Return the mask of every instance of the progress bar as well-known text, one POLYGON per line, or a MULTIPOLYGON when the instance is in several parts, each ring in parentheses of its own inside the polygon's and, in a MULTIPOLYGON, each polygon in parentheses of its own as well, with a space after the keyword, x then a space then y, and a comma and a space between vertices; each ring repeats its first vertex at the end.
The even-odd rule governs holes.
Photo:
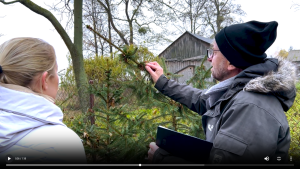
POLYGON ((6 166, 141 166, 139 167, 144 166, 294 166, 294 164, 6 164, 6 166))

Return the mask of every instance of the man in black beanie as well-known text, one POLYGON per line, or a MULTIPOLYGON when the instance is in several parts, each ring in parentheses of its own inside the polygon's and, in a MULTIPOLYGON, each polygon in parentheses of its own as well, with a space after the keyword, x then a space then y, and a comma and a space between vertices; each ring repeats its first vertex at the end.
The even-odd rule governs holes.
MULTIPOLYGON (((206 140, 213 143, 213 147, 210 152, 209 163, 227 163, 231 164, 242 163, 252 164, 271 163, 287 163, 289 158, 288 153, 291 141, 288 122, 284 112, 288 111, 294 102, 296 94, 295 86, 296 76, 296 67, 291 63, 280 58, 267 58, 265 51, 274 43, 277 33, 278 22, 265 22, 251 21, 245 23, 232 25, 224 28, 215 36, 212 49, 208 49, 208 60, 212 65, 212 77, 220 82, 207 90, 201 90, 193 88, 189 85, 179 84, 175 81, 167 79, 163 74, 163 70, 158 63, 154 62, 147 63, 145 67, 150 74, 155 83, 155 87, 163 94, 170 97, 172 99, 185 105, 202 116, 202 122, 206 137, 206 140)), ((183 159, 173 156, 152 142, 148 154, 148 159, 154 163, 189 163, 187 159, 183 159)))

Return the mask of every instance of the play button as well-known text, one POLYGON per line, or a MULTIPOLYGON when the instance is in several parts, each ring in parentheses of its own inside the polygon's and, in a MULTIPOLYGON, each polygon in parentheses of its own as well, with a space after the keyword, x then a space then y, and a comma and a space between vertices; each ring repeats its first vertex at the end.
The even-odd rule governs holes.
POLYGON ((11 163, 13 161, 14 157, 12 155, 8 154, 5 159, 7 163, 11 163))

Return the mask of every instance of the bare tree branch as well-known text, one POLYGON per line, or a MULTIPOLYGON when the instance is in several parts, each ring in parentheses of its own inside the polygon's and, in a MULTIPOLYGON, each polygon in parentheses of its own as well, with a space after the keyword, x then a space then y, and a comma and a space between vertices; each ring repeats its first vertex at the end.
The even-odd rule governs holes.
POLYGON ((0 0, 0 2, 6 5, 12 4, 14 3, 21 2, 19 0, 11 1, 12 2, 7 2, 4 0, 0 0))
POLYGON ((290 9, 294 8, 295 11, 298 11, 300 8, 300 4, 294 3, 293 3, 290 9))
POLYGON ((229 0, 226 0, 226 1, 223 6, 220 10, 221 12, 223 9, 226 5, 228 1, 229 0))
POLYGON ((106 11, 108 15, 110 23, 111 23, 111 25, 113 28, 117 33, 126 45, 128 45, 129 44, 125 38, 123 33, 117 29, 114 23, 113 18, 111 12, 110 5, 109 7, 109 2, 106 0, 105 0, 106 4, 106 5, 102 2, 100 1, 102 0, 97 0, 106 11))
POLYGON ((136 15, 140 8, 143 2, 143 0, 140 0, 140 2, 134 11, 130 20, 132 21, 135 15, 136 15))
POLYGON ((108 39, 103 36, 92 28, 92 27, 88 25, 86 26, 87 28, 88 29, 93 32, 95 33, 100 37, 106 41, 111 45, 115 47, 117 49, 124 55, 126 55, 123 51, 123 50, 118 47, 114 44, 108 39))

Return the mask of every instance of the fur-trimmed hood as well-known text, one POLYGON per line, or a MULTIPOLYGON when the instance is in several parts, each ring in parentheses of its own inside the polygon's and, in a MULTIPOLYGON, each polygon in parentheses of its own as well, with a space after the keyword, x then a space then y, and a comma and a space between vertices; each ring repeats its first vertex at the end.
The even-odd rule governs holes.
POLYGON ((239 81, 244 81, 248 79, 246 84, 243 89, 245 91, 262 93, 271 94, 277 97, 281 104, 284 110, 287 111, 292 105, 295 99, 296 93, 295 84, 297 80, 297 69, 295 65, 285 59, 280 57, 276 58, 270 58, 266 59, 264 63, 258 64, 250 67, 241 72, 235 79, 239 81))

